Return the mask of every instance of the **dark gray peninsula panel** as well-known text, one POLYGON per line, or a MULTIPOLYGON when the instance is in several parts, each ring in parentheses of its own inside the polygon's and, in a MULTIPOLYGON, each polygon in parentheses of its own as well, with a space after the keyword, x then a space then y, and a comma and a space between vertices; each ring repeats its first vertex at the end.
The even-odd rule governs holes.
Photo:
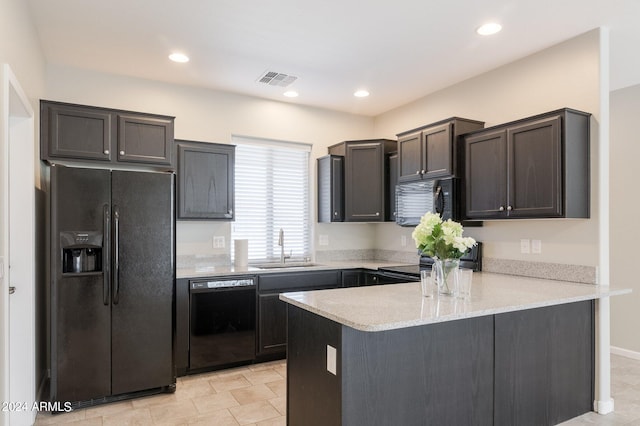
POLYGON ((553 425, 590 411, 593 400, 594 356, 592 300, 562 305, 376 332, 359 331, 292 305, 288 306, 287 401, 287 424, 368 426, 379 425, 553 425), (335 374, 330 371, 335 348, 335 374))
POLYGON ((350 328, 290 305, 288 309, 289 337, 288 370, 288 424, 323 425, 424 425, 425 419, 434 419, 435 424, 463 424, 486 425, 492 424, 493 399, 493 317, 486 317, 448 322, 429 326, 405 328, 373 333, 360 331, 350 328), (335 347, 338 355, 335 375, 327 370, 327 345, 335 347))
POLYGON ((494 416, 496 425, 547 425, 559 423, 591 410, 594 399, 594 324, 593 303, 581 302, 495 315, 495 338, 496 358, 495 393, 496 399, 494 416))
POLYGON ((595 305, 598 298, 625 294, 629 291, 610 287, 486 273, 474 273, 472 298, 467 300, 441 296, 433 298, 422 298, 419 283, 411 283, 280 294, 281 301, 287 302, 287 417, 289 424, 322 425, 554 425, 591 411, 594 400, 595 364, 595 305))

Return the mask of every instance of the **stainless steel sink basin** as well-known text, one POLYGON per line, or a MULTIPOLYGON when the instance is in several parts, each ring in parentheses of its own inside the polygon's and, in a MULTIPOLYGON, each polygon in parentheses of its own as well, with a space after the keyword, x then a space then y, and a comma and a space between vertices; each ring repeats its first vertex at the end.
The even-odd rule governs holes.
POLYGON ((270 263, 254 265, 250 265, 257 268, 262 269, 277 269, 296 268, 300 268, 318 266, 322 266, 316 263, 306 262, 289 262, 284 264, 278 263, 270 263))

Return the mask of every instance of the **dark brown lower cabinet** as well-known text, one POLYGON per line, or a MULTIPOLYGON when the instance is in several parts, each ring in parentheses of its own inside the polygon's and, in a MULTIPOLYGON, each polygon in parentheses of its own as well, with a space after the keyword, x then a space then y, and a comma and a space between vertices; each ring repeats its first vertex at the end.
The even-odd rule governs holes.
POLYGON ((593 400, 594 360, 593 301, 587 301, 496 315, 491 315, 379 332, 359 331, 288 304, 287 403, 287 421, 291 425, 438 425, 553 425, 591 410, 593 400), (336 349, 336 375, 328 371, 328 346, 336 349))
POLYGON ((256 354, 259 358, 266 359, 284 358, 287 353, 287 304, 279 299, 279 293, 337 288, 340 286, 341 270, 321 270, 316 271, 273 273, 260 275, 258 279, 257 304, 257 345, 256 354))
POLYGON ((287 322, 286 311, 286 303, 280 300, 278 292, 273 294, 258 294, 258 322, 259 326, 257 351, 259 355, 276 354, 286 355, 287 335, 287 331, 286 326, 287 322))

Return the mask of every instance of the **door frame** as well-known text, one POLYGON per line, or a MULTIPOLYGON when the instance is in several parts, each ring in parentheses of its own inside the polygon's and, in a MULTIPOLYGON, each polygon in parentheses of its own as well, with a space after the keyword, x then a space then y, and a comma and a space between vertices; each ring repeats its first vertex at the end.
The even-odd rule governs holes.
POLYGON ((0 400, 11 403, 30 404, 28 410, 0 412, 0 424, 33 425, 37 412, 31 410, 36 398, 35 357, 35 162, 35 121, 33 108, 8 64, 1 64, 0 69, 0 266, 0 376, 0 400), (16 286, 16 294, 9 296, 9 286, 16 286), (21 237, 11 241, 10 232, 21 237))

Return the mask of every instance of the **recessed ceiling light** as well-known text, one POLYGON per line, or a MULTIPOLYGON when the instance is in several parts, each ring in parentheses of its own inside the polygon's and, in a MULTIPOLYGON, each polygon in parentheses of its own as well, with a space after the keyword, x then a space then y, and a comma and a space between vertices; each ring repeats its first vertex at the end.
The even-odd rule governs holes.
POLYGON ((357 90, 354 94, 355 97, 366 97, 370 95, 370 94, 367 90, 361 89, 362 90, 357 90))
POLYGON ((185 63, 189 61, 189 57, 184 54, 180 53, 173 53, 169 55, 169 59, 172 61, 180 63, 185 63))
POLYGON ((477 28, 476 32, 480 35, 490 35, 495 34, 501 31, 502 27, 500 24, 496 23, 487 23, 477 28))
POLYGON ((290 91, 284 92, 284 94, 283 95, 287 97, 294 98, 299 96, 298 92, 291 90, 290 91))

